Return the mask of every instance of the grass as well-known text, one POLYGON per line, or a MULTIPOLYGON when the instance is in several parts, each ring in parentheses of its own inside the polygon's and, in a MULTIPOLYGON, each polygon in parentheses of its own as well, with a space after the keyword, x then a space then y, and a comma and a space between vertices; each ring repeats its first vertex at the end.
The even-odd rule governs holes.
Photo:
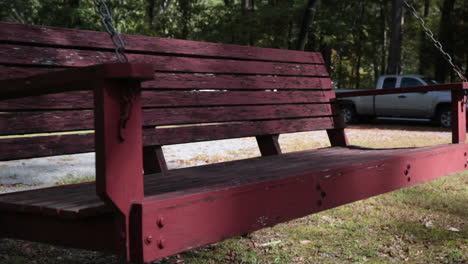
MULTIPOLYGON (((367 199, 251 233, 247 236, 229 239, 222 242, 196 249, 168 258, 156 263, 172 264, 177 263, 204 264, 239 263, 259 264, 314 263, 445 263, 449 264, 468 263, 468 172, 466 171, 423 184, 367 199)), ((33 243, 10 240, 3 240, 0 244, 0 263, 10 264, 41 263, 94 263, 117 263, 116 257, 81 251, 69 250, 33 243)), ((450 138, 422 133, 410 134, 384 133, 379 139, 372 129, 359 134, 352 129, 349 134, 351 144, 369 147, 392 147, 425 146, 450 142, 450 138)), ((326 141, 307 138, 294 138, 283 143, 284 151, 295 151, 315 147, 323 147, 327 145, 326 141)), ((238 156, 249 157, 253 155, 254 150, 247 150, 244 152, 230 153, 225 157, 215 157, 199 156, 186 163, 204 161, 215 162, 224 161, 238 156)), ((76 177, 71 177, 65 181, 75 183, 76 177)))
POLYGON ((77 184, 77 183, 90 182, 95 180, 95 177, 93 176, 86 176, 84 177, 76 175, 71 174, 67 174, 66 176, 59 178, 57 178, 55 184, 58 185, 77 184))
POLYGON ((467 206, 468 202, 467 173, 465 172, 428 183, 361 201, 258 231, 250 235, 249 239, 238 237, 210 246, 211 251, 204 248, 181 254, 186 263, 332 263, 465 263, 468 258, 468 229, 466 225, 468 218, 467 206), (270 241, 282 241, 272 247, 258 246, 270 241), (449 228, 456 228, 459 232, 450 231, 449 228))

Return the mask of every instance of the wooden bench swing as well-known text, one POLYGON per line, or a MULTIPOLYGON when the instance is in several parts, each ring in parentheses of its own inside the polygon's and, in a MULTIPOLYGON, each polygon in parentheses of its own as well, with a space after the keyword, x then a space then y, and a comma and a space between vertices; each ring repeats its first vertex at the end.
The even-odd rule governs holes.
POLYGON ((466 143, 465 93, 468 83, 386 90, 342 93, 338 96, 361 96, 394 93, 450 90, 453 98, 453 144, 419 148, 371 149, 349 146, 329 76, 320 53, 292 51, 137 36, 128 36, 127 56, 132 63, 102 64, 114 58, 114 48, 105 33, 8 23, 1 22, 0 29, 0 135, 35 134, 28 137, 0 138, 0 161, 89 152, 96 151, 96 182, 69 185, 0 195, 0 236, 115 253, 132 262, 146 262, 362 199, 417 184, 466 169, 468 165, 466 143), (167 170, 161 146, 165 145, 255 136, 262 157, 181 169, 167 170), (332 147, 282 154, 278 141, 278 134, 326 129, 332 147))

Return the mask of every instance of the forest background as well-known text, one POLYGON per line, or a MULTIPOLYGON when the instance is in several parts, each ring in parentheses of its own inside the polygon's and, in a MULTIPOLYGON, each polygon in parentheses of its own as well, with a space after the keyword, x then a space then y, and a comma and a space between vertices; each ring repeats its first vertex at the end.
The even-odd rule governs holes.
MULTIPOLYGON (((322 52, 337 88, 352 88, 367 89, 374 88, 377 77, 386 73, 421 74, 433 77, 442 82, 456 82, 460 81, 431 42, 425 37, 421 26, 408 10, 403 8, 402 20, 398 18, 398 3, 401 7, 402 0, 228 0, 105 0, 113 11, 114 25, 121 33, 236 44, 285 49, 297 49, 305 29, 305 50, 322 52), (401 61, 396 68, 391 65, 396 56, 401 57, 401 61), (389 51, 401 45, 401 56, 389 51), (401 40, 392 36, 392 30, 401 26, 397 33, 401 40), (304 13, 309 14, 309 23, 304 23, 304 13)), ((92 30, 102 30, 99 18, 95 11, 93 0, 0 0, 0 20, 30 24, 54 26, 92 30)), ((415 7, 419 14, 441 42, 448 53, 452 55, 454 62, 460 66, 464 74, 468 76, 468 0, 414 0, 415 7)))

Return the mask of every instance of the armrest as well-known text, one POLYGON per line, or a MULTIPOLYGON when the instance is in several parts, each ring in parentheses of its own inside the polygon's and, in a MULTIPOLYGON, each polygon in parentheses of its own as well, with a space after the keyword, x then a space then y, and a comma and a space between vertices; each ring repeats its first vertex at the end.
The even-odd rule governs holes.
POLYGON ((391 94, 410 93, 437 91, 467 90, 468 88, 468 83, 464 83, 444 84, 433 85, 427 86, 422 86, 399 88, 385 89, 371 90, 367 90, 348 92, 344 92, 336 93, 336 98, 340 98, 362 96, 370 96, 391 94))
POLYGON ((92 90, 94 86, 90 84, 107 79, 132 79, 141 81, 154 79, 154 70, 151 65, 143 64, 119 63, 105 64, 64 70, 47 73, 24 78, 0 80, 0 100, 17 98, 29 96, 35 96, 52 93, 81 90, 92 90))

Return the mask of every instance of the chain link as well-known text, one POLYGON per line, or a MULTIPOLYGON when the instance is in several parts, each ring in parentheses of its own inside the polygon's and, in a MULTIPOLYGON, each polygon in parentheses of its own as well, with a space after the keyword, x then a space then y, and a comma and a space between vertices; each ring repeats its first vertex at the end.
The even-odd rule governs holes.
POLYGON ((121 35, 115 28, 112 22, 113 20, 111 12, 109 8, 105 2, 105 0, 93 0, 94 2, 97 13, 101 16, 101 22, 106 31, 110 34, 111 39, 115 46, 115 51, 116 57, 119 62, 128 62, 128 58, 125 54, 125 43, 121 35))
POLYGON ((463 82, 468 82, 468 81, 467 77, 463 75, 461 68, 458 66, 453 62, 453 58, 445 51, 441 42, 436 39, 434 33, 427 27, 425 22, 424 19, 419 16, 417 11, 414 6, 412 0, 403 0, 407 8, 411 11, 413 15, 420 23, 424 31, 427 36, 433 43, 436 48, 440 51, 443 56, 444 59, 449 63, 453 70, 463 82))

